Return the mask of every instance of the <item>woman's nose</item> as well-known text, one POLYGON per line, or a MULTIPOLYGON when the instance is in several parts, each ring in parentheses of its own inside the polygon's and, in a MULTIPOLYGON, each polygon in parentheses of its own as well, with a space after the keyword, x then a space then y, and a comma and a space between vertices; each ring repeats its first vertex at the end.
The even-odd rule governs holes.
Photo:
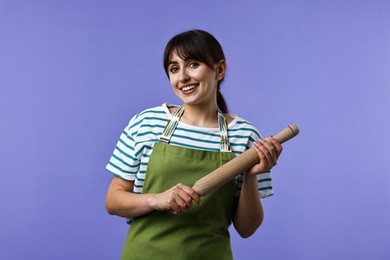
POLYGON ((183 69, 180 71, 180 75, 179 80, 183 82, 188 81, 190 78, 188 71, 186 69, 183 69))

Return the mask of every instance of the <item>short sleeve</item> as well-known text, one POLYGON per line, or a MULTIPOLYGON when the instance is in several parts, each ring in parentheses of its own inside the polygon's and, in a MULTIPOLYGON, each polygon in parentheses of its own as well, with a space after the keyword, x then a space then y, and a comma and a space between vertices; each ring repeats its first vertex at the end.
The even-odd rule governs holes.
MULTIPOLYGON (((258 174, 257 173, 258 189, 259 197, 262 198, 266 198, 273 195, 272 180, 271 173, 268 169, 268 171, 262 172, 258 174)), ((260 134, 257 129, 254 128, 254 131, 252 131, 247 144, 248 149, 252 147, 254 142, 255 142, 262 138, 260 134)), ((236 192, 235 196, 238 197, 241 191, 243 180, 244 175, 242 174, 237 177, 236 192)))
POLYGON ((140 166, 140 158, 136 157, 135 145, 136 141, 135 141, 137 130, 138 125, 139 127, 139 121, 137 124, 137 118, 136 116, 131 119, 129 123, 121 134, 119 139, 108 163, 106 169, 113 174, 123 179, 134 181, 140 166))

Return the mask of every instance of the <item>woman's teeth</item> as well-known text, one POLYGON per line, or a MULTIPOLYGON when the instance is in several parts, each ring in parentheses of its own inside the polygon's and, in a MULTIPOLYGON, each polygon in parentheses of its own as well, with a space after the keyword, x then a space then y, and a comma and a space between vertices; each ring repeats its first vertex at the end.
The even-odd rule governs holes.
POLYGON ((189 86, 187 86, 182 88, 183 91, 188 91, 193 89, 196 87, 193 85, 189 86))

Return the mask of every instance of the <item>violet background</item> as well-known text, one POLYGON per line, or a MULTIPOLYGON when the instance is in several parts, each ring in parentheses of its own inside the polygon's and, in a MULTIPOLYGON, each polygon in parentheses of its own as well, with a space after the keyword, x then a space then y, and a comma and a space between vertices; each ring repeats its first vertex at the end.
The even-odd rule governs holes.
POLYGON ((162 66, 162 55, 166 42, 174 35, 185 30, 199 28, 213 33, 223 46, 227 57, 228 73, 222 89, 231 111, 252 122, 265 136, 275 133, 290 123, 296 123, 301 129, 300 136, 284 145, 284 153, 273 172, 274 196, 263 200, 266 216, 262 227, 250 239, 241 239, 232 228, 232 243, 235 259, 390 259, 390 180, 389 145, 390 119, 390 1, 280 1, 172 1, 90 1, 0 0, 0 208, 0 259, 118 259, 128 227, 123 219, 107 215, 104 208, 105 193, 111 178, 105 166, 122 130, 133 115, 143 109, 166 102, 179 103, 171 90, 162 66))

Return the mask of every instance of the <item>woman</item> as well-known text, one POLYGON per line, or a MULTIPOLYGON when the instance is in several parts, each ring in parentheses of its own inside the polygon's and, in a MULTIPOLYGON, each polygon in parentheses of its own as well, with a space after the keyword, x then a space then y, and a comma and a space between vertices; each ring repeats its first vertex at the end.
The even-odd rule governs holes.
POLYGON ((122 253, 122 259, 205 259, 232 259, 228 228, 231 222, 242 237, 250 237, 263 222, 263 211, 259 196, 266 197, 272 194, 269 171, 275 165, 282 150, 281 144, 270 136, 269 141, 259 140, 260 136, 256 128, 240 117, 228 114, 227 106, 220 92, 220 86, 226 71, 225 57, 219 42, 210 34, 199 29, 179 34, 172 38, 166 47, 164 55, 164 67, 174 92, 184 104, 180 107, 167 104, 143 111, 132 118, 121 137, 106 168, 115 175, 107 192, 106 205, 107 211, 112 214, 128 218, 131 224, 122 253), (260 163, 220 188, 201 198, 191 187, 196 181, 236 156, 242 153, 254 144, 260 159, 260 163))

